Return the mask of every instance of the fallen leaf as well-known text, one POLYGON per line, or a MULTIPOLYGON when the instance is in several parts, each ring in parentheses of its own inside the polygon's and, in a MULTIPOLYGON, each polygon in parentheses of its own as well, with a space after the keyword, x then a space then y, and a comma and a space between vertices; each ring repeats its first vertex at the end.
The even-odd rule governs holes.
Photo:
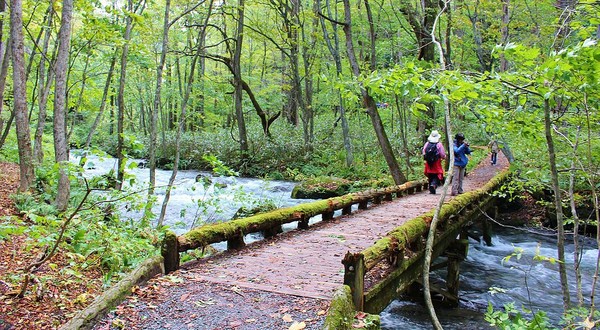
POLYGON ((362 312, 358 312, 355 314, 355 318, 360 320, 365 319, 368 315, 366 313, 362 312))
POLYGON ((229 326, 234 327, 238 327, 242 325, 243 323, 240 321, 233 321, 229 323, 229 326))
POLYGON ((283 321, 288 322, 292 322, 293 320, 292 316, 289 314, 285 314, 282 318, 283 321))
POLYGON ((289 330, 299 330, 304 329, 306 328, 306 324, 303 322, 297 323, 299 322, 295 322, 290 326, 289 330))
POLYGON ((327 313, 323 310, 319 310, 317 313, 318 316, 321 316, 326 314, 327 313))
POLYGON ((256 322, 256 319, 248 319, 244 321, 247 323, 251 323, 256 322))
POLYGON ((183 294, 180 298, 179 301, 181 302, 187 300, 187 298, 188 298, 190 294, 189 293, 185 293, 187 294, 183 294))

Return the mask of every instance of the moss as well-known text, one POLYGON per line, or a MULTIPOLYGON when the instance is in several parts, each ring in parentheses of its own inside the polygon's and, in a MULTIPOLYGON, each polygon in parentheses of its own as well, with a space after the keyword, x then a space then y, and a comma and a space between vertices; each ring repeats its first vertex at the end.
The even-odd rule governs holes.
POLYGON ((168 273, 175 270, 179 268, 179 258, 178 243, 176 234, 168 229, 165 234, 161 248, 161 254, 164 260, 164 264, 165 272, 168 273))
MULTIPOLYGON (((367 269, 369 269, 380 260, 386 257, 390 251, 390 247, 392 243, 392 238, 396 239, 400 248, 404 247, 426 235, 434 214, 433 210, 408 221, 390 232, 387 236, 377 241, 370 247, 362 251, 367 269)), ((464 208, 473 205, 479 205, 481 200, 505 181, 510 178, 510 171, 504 171, 494 177, 480 189, 467 192, 456 197, 443 205, 438 217, 441 222, 448 221, 453 216, 457 214, 464 208)), ((414 186, 419 182, 410 182, 397 187, 403 189, 407 189, 414 186)))
POLYGON ((336 290, 333 296, 323 329, 326 330, 348 330, 352 329, 352 325, 355 313, 355 308, 352 299, 351 290, 349 286, 343 285, 336 290))
POLYGON ((348 180, 332 177, 317 177, 303 182, 295 186, 292 192, 292 198, 319 199, 341 196, 350 192, 352 187, 352 182, 348 180))

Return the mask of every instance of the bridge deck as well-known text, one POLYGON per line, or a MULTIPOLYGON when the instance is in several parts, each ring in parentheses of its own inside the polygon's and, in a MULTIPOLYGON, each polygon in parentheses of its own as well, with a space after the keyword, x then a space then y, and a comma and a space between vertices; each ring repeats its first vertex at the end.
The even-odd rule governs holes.
MULTIPOLYGON (((185 265, 171 277, 156 279, 118 308, 121 319, 125 318, 144 329, 163 328, 170 324, 177 329, 191 327, 198 329, 286 329, 293 323, 289 320, 306 321, 306 329, 319 328, 333 291, 343 283, 343 266, 341 261, 346 252, 358 252, 368 247, 391 230, 409 220, 434 208, 438 202, 440 195, 432 195, 425 191, 364 210, 313 225, 307 230, 293 230, 270 239, 250 244, 246 248, 236 251, 229 251, 185 265), (221 323, 211 320, 216 314, 220 315, 221 323), (261 314, 261 306, 271 312, 261 314)), ((499 155, 497 165, 492 167, 486 161, 466 177, 464 184, 465 191, 476 189, 484 184, 508 164, 503 155, 499 155)), ((104 324, 115 315, 105 318, 104 324)))

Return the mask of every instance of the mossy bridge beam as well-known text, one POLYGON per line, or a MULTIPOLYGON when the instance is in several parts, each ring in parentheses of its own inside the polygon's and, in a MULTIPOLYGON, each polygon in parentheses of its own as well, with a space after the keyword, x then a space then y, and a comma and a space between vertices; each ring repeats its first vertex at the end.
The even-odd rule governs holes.
MULTIPOLYGON (((344 259, 345 270, 344 283, 350 287, 354 306, 357 310, 378 314, 394 299, 401 293, 406 291, 421 279, 425 243, 433 216, 433 210, 407 222, 359 253, 348 253, 344 259), (380 281, 366 285, 365 278, 369 271, 373 271, 384 261, 392 267, 380 281)), ((468 249, 466 230, 473 225, 480 225, 486 228, 486 219, 482 217, 483 213, 491 209, 496 205, 497 199, 493 193, 501 187, 510 177, 509 171, 503 171, 491 180, 482 188, 460 195, 443 205, 439 215, 439 219, 432 256, 432 260, 445 253, 448 257, 448 274, 447 283, 449 291, 443 293, 447 298, 458 297, 458 262, 465 257, 468 249)), ((487 243, 490 237, 484 237, 487 243)), ((484 230, 484 235, 490 232, 484 230)))
POLYGON ((215 243, 226 241, 228 249, 236 249, 245 246, 244 235, 260 232, 267 238, 281 232, 282 225, 298 221, 298 229, 307 229, 309 225, 309 219, 320 214, 324 221, 333 219, 334 212, 340 210, 346 215, 350 214, 353 205, 357 204, 359 209, 365 209, 370 204, 379 204, 383 200, 390 200, 422 191, 427 188, 427 180, 408 182, 404 184, 380 189, 375 189, 357 193, 353 193, 338 197, 315 201, 256 215, 246 218, 233 220, 226 222, 205 225, 194 229, 182 235, 178 236, 171 232, 167 233, 162 245, 162 254, 165 261, 165 269, 167 273, 179 268, 179 253, 203 247, 215 243))

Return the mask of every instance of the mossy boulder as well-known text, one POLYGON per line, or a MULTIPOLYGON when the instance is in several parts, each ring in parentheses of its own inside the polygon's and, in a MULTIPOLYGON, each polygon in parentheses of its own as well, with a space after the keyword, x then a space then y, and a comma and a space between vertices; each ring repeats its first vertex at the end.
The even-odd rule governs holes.
POLYGON ((352 188, 352 182, 348 180, 334 177, 317 177, 302 182, 295 187, 292 192, 291 197, 298 199, 323 199, 340 196, 350 193, 352 188))
POLYGON ((232 218, 232 220, 237 219, 246 218, 257 214, 269 212, 278 209, 277 205, 271 200, 265 200, 256 205, 250 206, 243 206, 238 209, 232 218))

